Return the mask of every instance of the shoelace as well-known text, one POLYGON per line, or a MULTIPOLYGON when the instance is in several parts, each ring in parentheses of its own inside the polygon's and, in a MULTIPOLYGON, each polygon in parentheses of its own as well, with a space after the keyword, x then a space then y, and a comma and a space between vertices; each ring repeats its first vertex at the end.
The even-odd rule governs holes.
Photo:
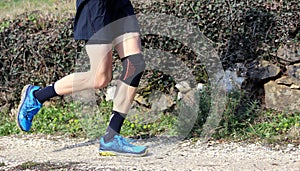
POLYGON ((120 136, 117 137, 118 143, 119 143, 123 145, 130 146, 132 146, 132 144, 128 143, 125 139, 124 137, 120 136))

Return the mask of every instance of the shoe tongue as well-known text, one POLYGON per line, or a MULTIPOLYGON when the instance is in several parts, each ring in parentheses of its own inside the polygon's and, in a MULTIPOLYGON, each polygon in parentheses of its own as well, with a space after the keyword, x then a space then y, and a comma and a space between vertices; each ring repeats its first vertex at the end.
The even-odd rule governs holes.
POLYGON ((121 141, 123 141, 121 136, 117 135, 115 135, 113 139, 117 139, 121 141))
POLYGON ((115 135, 115 138, 121 140, 123 143, 125 141, 123 137, 119 135, 115 135))

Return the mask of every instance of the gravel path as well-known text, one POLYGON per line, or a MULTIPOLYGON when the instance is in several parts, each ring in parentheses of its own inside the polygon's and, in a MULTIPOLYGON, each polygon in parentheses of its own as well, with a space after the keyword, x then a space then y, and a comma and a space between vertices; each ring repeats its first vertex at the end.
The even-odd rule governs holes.
POLYGON ((150 152, 146 157, 139 158, 129 157, 103 157, 98 155, 98 141, 90 141, 83 139, 72 139, 58 136, 34 135, 21 135, 13 136, 0 137, 0 170, 20 170, 24 164, 31 162, 32 167, 27 166, 28 170, 282 170, 291 170, 300 171, 300 146, 289 145, 279 150, 275 150, 258 144, 230 143, 210 142, 206 143, 187 141, 183 141, 177 142, 167 138, 157 138, 146 140, 140 140, 136 143, 146 144, 149 148, 150 152))

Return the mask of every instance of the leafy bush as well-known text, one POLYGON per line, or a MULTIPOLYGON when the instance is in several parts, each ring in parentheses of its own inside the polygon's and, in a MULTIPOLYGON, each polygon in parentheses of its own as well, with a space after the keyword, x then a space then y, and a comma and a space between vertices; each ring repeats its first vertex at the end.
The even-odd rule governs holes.
POLYGON ((138 10, 145 13, 153 13, 157 12, 170 14, 180 18, 185 18, 199 27, 207 37, 220 46, 219 51, 222 56, 224 64, 228 63, 230 58, 238 61, 251 60, 252 58, 256 58, 260 55, 268 57, 277 50, 278 45, 290 39, 294 39, 299 40, 300 36, 299 31, 299 15, 300 5, 298 1, 294 0, 286 2, 275 2, 255 0, 250 2, 229 0, 230 1, 222 0, 205 1, 202 0, 198 1, 165 1, 164 3, 156 2, 138 10))
POLYGON ((75 60, 78 56, 83 46, 80 42, 75 42, 72 38, 72 19, 64 19, 58 20, 51 18, 43 17, 38 13, 33 13, 31 14, 24 14, 13 20, 5 20, 1 22, 0 43, 1 50, 0 54, 1 82, 0 90, 1 94, 0 103, 1 107, 6 106, 10 109, 16 106, 20 96, 20 92, 23 86, 30 83, 42 86, 45 86, 73 71, 75 60))

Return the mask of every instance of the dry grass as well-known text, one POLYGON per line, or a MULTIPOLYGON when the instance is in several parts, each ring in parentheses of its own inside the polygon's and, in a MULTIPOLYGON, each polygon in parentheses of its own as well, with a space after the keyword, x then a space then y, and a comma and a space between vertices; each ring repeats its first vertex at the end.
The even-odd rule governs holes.
POLYGON ((56 16, 64 16, 64 14, 69 13, 75 13, 75 6, 74 1, 76 0, 1 0, 0 3, 0 17, 1 19, 6 18, 11 18, 17 15, 19 15, 26 12, 37 11, 41 11, 42 13, 49 14, 56 16))

